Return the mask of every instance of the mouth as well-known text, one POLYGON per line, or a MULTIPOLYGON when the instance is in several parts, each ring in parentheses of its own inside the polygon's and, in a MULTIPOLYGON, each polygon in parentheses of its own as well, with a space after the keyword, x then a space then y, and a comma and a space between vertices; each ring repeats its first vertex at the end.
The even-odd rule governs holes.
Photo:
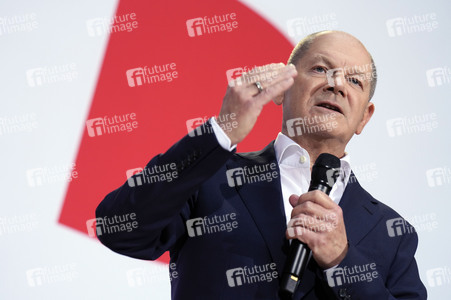
POLYGON ((314 106, 322 107, 338 113, 343 114, 343 112, 341 108, 336 104, 331 102, 321 102, 317 104, 314 106))

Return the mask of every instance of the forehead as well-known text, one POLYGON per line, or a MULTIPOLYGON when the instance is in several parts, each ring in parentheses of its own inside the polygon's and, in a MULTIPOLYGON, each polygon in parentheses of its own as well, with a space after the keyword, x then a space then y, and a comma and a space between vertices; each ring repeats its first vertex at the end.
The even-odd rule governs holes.
POLYGON ((328 34, 317 37, 313 42, 306 53, 303 58, 310 61, 321 60, 334 65, 333 67, 355 66, 371 64, 371 57, 363 45, 356 39, 351 36, 340 34, 328 34))

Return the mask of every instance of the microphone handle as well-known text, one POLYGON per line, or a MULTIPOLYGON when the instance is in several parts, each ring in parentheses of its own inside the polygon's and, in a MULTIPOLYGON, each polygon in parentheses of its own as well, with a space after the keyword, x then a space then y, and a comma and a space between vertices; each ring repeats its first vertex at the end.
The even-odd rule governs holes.
MULTIPOLYGON (((310 255, 311 251, 307 245, 301 242, 297 239, 293 239, 291 243, 290 250, 287 260, 294 263, 290 265, 286 265, 281 280, 280 291, 280 295, 282 299, 291 299, 300 282, 303 273, 307 265, 308 259, 310 255)), ((319 190, 329 195, 331 190, 329 186, 320 183, 318 184, 313 184, 310 186, 308 191, 319 190)))

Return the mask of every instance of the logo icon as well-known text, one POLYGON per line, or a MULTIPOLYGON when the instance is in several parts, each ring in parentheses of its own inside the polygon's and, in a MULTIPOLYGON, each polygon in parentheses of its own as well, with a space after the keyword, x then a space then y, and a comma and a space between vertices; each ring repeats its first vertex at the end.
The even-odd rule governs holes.
POLYGON ((231 187, 240 186, 244 184, 245 183, 245 179, 244 172, 243 168, 238 167, 238 168, 231 169, 226 171, 227 181, 229 186, 231 187))
POLYGON ((236 85, 236 86, 240 86, 242 85, 242 81, 240 77, 241 77, 244 72, 244 69, 242 68, 237 68, 233 69, 230 69, 226 71, 227 80, 229 85, 232 87, 236 85))
POLYGON ((143 185, 145 182, 143 174, 142 174, 139 176, 133 176, 143 171, 143 168, 136 168, 134 169, 130 169, 126 171, 126 176, 130 187, 139 186, 143 185))
POLYGON ((186 126, 188 131, 188 135, 191 137, 199 136, 202 135, 202 126, 199 125, 202 125, 204 123, 204 119, 200 117, 198 118, 190 119, 186 121, 186 126))
POLYGON ((129 87, 141 86, 142 85, 145 83, 144 73, 143 68, 133 68, 135 69, 130 69, 126 71, 127 82, 128 82, 129 87))
POLYGON ((343 68, 337 68, 333 69, 330 69, 326 71, 326 75, 327 81, 329 86, 333 87, 338 86, 342 86, 343 84, 344 73, 343 68))
POLYGON ((426 275, 428 283, 429 286, 432 287, 440 286, 444 284, 446 280, 445 271, 443 268, 433 268, 435 269, 431 269, 426 272, 426 275))
POLYGON ((87 19, 86 24, 89 37, 90 36, 99 36, 103 34, 107 31, 106 28, 108 28, 108 24, 104 21, 107 21, 103 18, 96 18, 88 20, 87 19))
POLYGON ((201 236, 203 233, 204 223, 202 218, 195 218, 193 219, 187 220, 186 223, 188 234, 191 237, 201 236))
POLYGON ((42 268, 34 268, 36 269, 31 269, 26 271, 26 274, 28 285, 32 287, 41 286, 43 283, 44 276, 44 272, 42 268))
POLYGON ((195 19, 190 19, 186 21, 186 23, 188 34, 191 37, 202 36, 205 31, 204 26, 204 22, 202 18, 193 18, 195 19))
POLYGON ((338 169, 331 168, 333 169, 328 169, 326 172, 327 179, 328 181, 328 185, 332 187, 336 182, 339 177, 342 170, 341 168, 336 168, 338 169))
POLYGON ((300 18, 297 18, 293 19, 287 20, 288 34, 289 36, 294 37, 302 35, 306 32, 304 19, 300 18))
POLYGON ((102 135, 102 130, 104 126, 104 120, 101 118, 94 118, 86 121, 86 125, 88 133, 88 136, 93 137, 102 135))
POLYGON ((400 218, 396 218, 392 219, 386 221, 386 224, 389 236, 392 237, 400 236, 410 231, 406 228, 411 226, 401 217, 400 218))
POLYGON ((291 137, 297 136, 301 136, 302 134, 302 129, 305 127, 304 120, 303 118, 293 118, 295 119, 291 119, 287 120, 287 127, 288 135, 291 137))
POLYGON ((402 135, 404 131, 404 122, 403 118, 394 118, 386 121, 386 125, 389 137, 393 137, 402 135))
POLYGON ((433 187, 440 186, 444 184, 446 180, 446 176, 444 168, 435 168, 426 171, 427 182, 429 187, 433 187))
POLYGON ((327 270, 326 273, 327 281, 330 287, 340 286, 344 284, 345 282, 345 278, 343 268, 338 267, 336 268, 331 270, 327 270))
POLYGON ((128 285, 131 287, 135 287, 144 285, 145 279, 146 281, 145 273, 143 269, 144 268, 135 268, 127 271, 126 274, 128 285))
POLYGON ((30 169, 26 171, 27 179, 29 186, 34 187, 43 185, 44 177, 44 172, 42 168, 33 168, 35 169, 30 169))
POLYGON ((404 22, 402 18, 394 18, 386 21, 386 26, 388 31, 388 35, 391 37, 401 36, 403 34, 404 26, 404 22))
POLYGON ((240 286, 244 284, 245 282, 244 273, 243 268, 234 268, 236 269, 231 269, 226 271, 226 275, 228 284, 230 287, 240 286))
POLYGON ((430 87, 434 87, 442 85, 447 81, 446 74, 444 68, 435 68, 426 71, 426 75, 429 88, 430 87))
POLYGON ((31 87, 39 86, 43 85, 44 72, 43 68, 35 68, 33 69, 27 70, 26 74, 28 85, 31 87))
POLYGON ((103 219, 101 218, 93 218, 95 219, 90 219, 86 221, 86 223, 88 234, 91 237, 101 236, 102 234, 101 226, 99 225, 103 224, 103 219))

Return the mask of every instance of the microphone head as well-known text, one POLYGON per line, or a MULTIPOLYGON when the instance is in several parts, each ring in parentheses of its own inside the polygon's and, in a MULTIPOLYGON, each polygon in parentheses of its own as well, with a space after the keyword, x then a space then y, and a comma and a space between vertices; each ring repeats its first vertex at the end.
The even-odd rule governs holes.
POLYGON ((319 189, 323 190, 324 189, 330 191, 335 183, 340 173, 340 168, 341 164, 340 159, 335 156, 327 153, 323 153, 318 156, 312 168, 312 174, 310 188, 309 190, 318 189, 318 187, 324 187, 319 189))

